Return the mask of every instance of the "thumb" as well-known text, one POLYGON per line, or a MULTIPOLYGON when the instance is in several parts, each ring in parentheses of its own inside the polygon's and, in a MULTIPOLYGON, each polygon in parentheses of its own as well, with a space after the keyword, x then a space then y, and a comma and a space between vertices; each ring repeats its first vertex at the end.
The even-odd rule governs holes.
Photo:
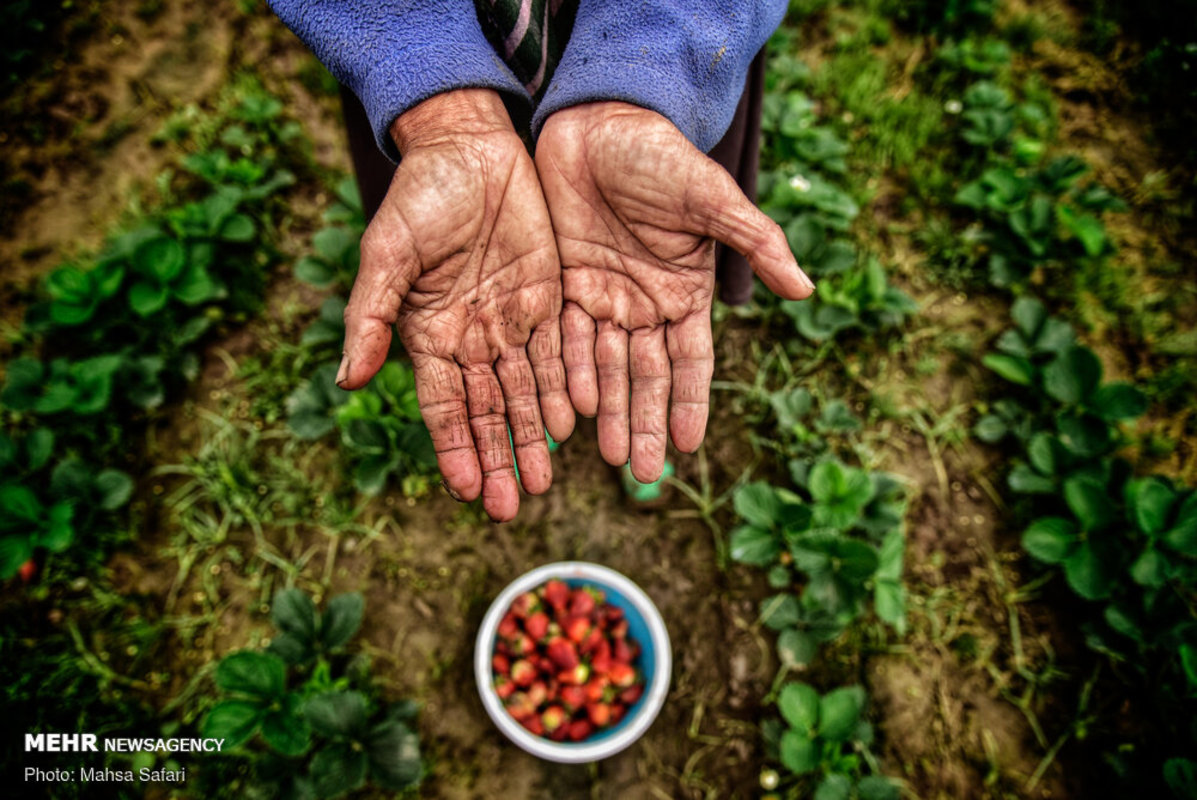
POLYGON ((394 325, 402 302, 419 273, 419 263, 409 231, 398 214, 387 214, 382 208, 362 236, 360 265, 344 314, 346 329, 342 360, 336 379, 337 386, 347 390, 361 388, 381 369, 388 353, 394 325))
POLYGON ((814 284, 796 262, 782 229, 746 197, 730 174, 713 160, 703 156, 704 164, 696 172, 700 179, 689 183, 686 190, 685 205, 695 233, 715 239, 742 254, 769 289, 784 299, 799 300, 809 297, 814 292, 814 284))

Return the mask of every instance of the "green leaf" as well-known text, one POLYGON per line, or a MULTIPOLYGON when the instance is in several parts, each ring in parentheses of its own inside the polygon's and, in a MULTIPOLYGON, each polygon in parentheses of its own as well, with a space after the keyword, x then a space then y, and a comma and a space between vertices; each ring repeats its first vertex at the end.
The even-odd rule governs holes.
POLYGON ((780 517, 781 503, 775 490, 767 483, 758 481, 743 486, 736 490, 733 501, 736 513, 750 524, 760 528, 770 529, 776 526, 780 517))
POLYGON ((224 739, 223 748, 230 749, 250 738, 259 725, 264 708, 257 703, 239 700, 226 700, 215 705, 208 714, 201 727, 201 735, 206 738, 224 739))
POLYGON ((818 768, 820 762, 818 748, 815 741, 794 729, 788 729, 783 733, 779 746, 779 756, 784 766, 796 775, 802 775, 813 771, 818 768))
POLYGON ((1103 223, 1095 215, 1087 213, 1078 213, 1069 206, 1060 204, 1056 206, 1057 216, 1066 229, 1072 232, 1081 243, 1087 255, 1091 257, 1096 257, 1102 254, 1108 241, 1103 223))
POLYGON ((1197 492, 1191 492, 1182 503, 1176 517, 1174 527, 1163 536, 1163 540, 1167 546, 1179 553, 1189 556, 1197 556, 1197 492))
POLYGON ((326 651, 331 651, 343 647, 359 629, 362 621, 364 609, 364 599, 360 591, 338 595, 331 600, 320 620, 320 639, 326 651))
POLYGON ((1113 422, 1137 418, 1146 412, 1148 405, 1146 396, 1132 385, 1122 382, 1117 382, 1104 385, 1098 389, 1094 396, 1086 401, 1086 405, 1107 421, 1113 422))
POLYGON ((783 717, 792 728, 813 739, 815 729, 819 724, 820 700, 818 692, 806 683, 794 682, 785 685, 778 696, 778 707, 783 717))
POLYGON ((205 269, 197 265, 193 265, 185 271, 179 279, 171 288, 173 295, 186 305, 195 306, 213 299, 219 295, 219 288, 205 269))
POLYGON ((417 784, 423 775, 418 735, 406 725, 396 720, 389 720, 371 729, 367 744, 371 779, 384 788, 394 791, 401 791, 417 784))
POLYGON ((851 796, 852 786, 850 778, 846 775, 839 773, 830 773, 819 784, 813 796, 813 800, 848 800, 851 796))
POLYGON ((1191 800, 1197 796, 1197 762, 1184 758, 1172 758, 1165 762, 1163 769, 1164 779, 1169 788, 1178 800, 1191 800))
POLYGON ((1105 421, 1090 414, 1061 414, 1056 421, 1061 441, 1068 450, 1079 456, 1090 457, 1101 455, 1109 449, 1111 442, 1110 426, 1105 421))
POLYGON ((319 256, 329 262, 336 263, 342 261, 350 251, 358 246, 359 238, 350 229, 340 226, 323 228, 312 237, 313 248, 319 256))
POLYGON ((233 242, 248 242, 252 240, 256 231, 256 226, 250 217, 241 213, 237 213, 226 219, 220 228, 220 238, 233 242))
POLYGON ((365 697, 358 691, 341 691, 320 694, 310 698, 304 709, 305 716, 315 732, 321 735, 332 738, 361 738, 365 732, 368 714, 365 697))
POLYGON ((778 636, 777 647, 778 655, 783 666, 790 667, 807 665, 812 661, 817 651, 817 642, 809 635, 795 628, 787 628, 778 636))
POLYGON ((1149 545, 1131 567, 1131 577, 1140 585, 1155 589, 1162 587, 1167 582, 1168 566, 1167 559, 1157 550, 1149 545))
POLYGON ((32 545, 27 535, 16 534, 14 535, 0 536, 0 579, 6 580, 11 578, 18 572, 19 568, 31 558, 33 554, 32 545))
POLYGON ((1033 521, 1022 536, 1022 546, 1031 556, 1044 563, 1053 564, 1061 563, 1076 543, 1076 529, 1071 521, 1058 517, 1047 517, 1033 521))
POLYGON ((165 306, 169 294, 167 286, 151 284, 140 280, 132 285, 129 292, 128 298, 130 306, 137 315, 147 317, 159 311, 165 306))
POLYGON ((215 678, 218 686, 226 691, 243 693, 269 700, 279 697, 284 693, 285 683, 285 666, 282 660, 270 654, 244 650, 225 657, 218 665, 215 678))
POLYGON ((46 526, 38 538, 38 544, 51 552, 62 552, 68 548, 74 539, 74 530, 71 524, 74 510, 73 505, 68 502, 59 502, 51 506, 47 515, 46 526))
POLYGON ((811 469, 808 487, 812 496, 817 502, 826 503, 834 502, 846 489, 847 479, 844 466, 834 460, 820 461, 811 469))
POLYGON ((292 634, 284 632, 272 638, 267 651, 277 656, 289 664, 296 665, 304 664, 314 658, 316 654, 311 642, 305 641, 292 634))
POLYGON ((1053 494, 1056 490, 1056 480, 1043 476, 1027 465, 1019 463, 1015 465, 1007 478, 1007 482, 1012 491, 1022 494, 1053 494))
POLYGON ((874 587, 874 607, 878 617, 895 628, 900 633, 904 630, 905 624, 906 596, 905 587, 899 582, 887 580, 878 580, 874 587))
POLYGON ((27 523, 36 523, 44 512, 42 504, 32 490, 24 486, 8 484, 0 487, 0 524, 5 517, 27 523))
POLYGON ((1063 562, 1068 583, 1078 595, 1089 600, 1099 600, 1109 596, 1113 583, 1111 570, 1089 542, 1082 542, 1063 562))
POLYGON ((1197 645, 1186 643, 1180 646, 1178 653, 1186 678, 1191 688, 1197 688, 1197 645))
POLYGON ((135 252, 133 258, 134 269, 155 284, 168 284, 180 274, 186 262, 185 250, 178 240, 164 236, 158 236, 142 243, 135 252))
POLYGON ((94 484, 99 496, 98 505, 102 510, 111 511, 123 507, 130 499, 134 489, 134 483, 129 475, 121 471, 113 469, 105 469, 96 476, 94 484))
POLYGON ((1064 482, 1063 492, 1066 503, 1079 521, 1081 529, 1085 531, 1100 531, 1113 522, 1116 516, 1116 511, 1108 495, 1107 488, 1095 479, 1085 476, 1074 476, 1064 482))
POLYGON ((1047 318, 1047 311, 1043 303, 1034 297, 1024 296, 1014 302, 1011 308, 1011 315, 1018 329, 1026 340, 1031 341, 1035 340, 1044 322, 1047 318))
POLYGON ((801 617, 797 599, 792 594, 777 594, 761 602, 760 620, 766 627, 779 631, 792 626, 798 622, 801 617))
POLYGON ((1073 405, 1079 404, 1093 397, 1101 382, 1102 370, 1101 364, 1092 350, 1082 347, 1072 347, 1062 353, 1045 367, 1043 373, 1043 386, 1048 395, 1061 402, 1073 405))
POLYGON ((319 288, 324 288, 332 284, 336 278, 336 272, 322 261, 309 256, 300 259, 295 265, 294 272, 296 278, 319 288))
POLYGON ((738 562, 759 566, 767 566, 776 562, 780 552, 780 545, 777 534, 767 529, 746 525, 736 528, 732 533, 730 539, 730 554, 732 559, 738 562))
POLYGON ((307 644, 315 641, 318 624, 316 609, 310 597, 300 589, 290 588, 278 592, 275 596, 271 611, 271 619, 278 629, 295 636, 307 644))
POLYGON ((988 368, 1007 380, 1017 384, 1027 386, 1031 385, 1034 374, 1034 369, 1030 361, 1024 358, 1004 354, 988 353, 982 359, 982 363, 988 368))
POLYGON ((833 741, 845 741, 851 736, 857 725, 864 707, 865 699, 865 692, 859 685, 833 690, 821 698, 819 709, 819 732, 821 737, 833 741))
POLYGON ((30 432, 24 441, 24 446, 28 467, 32 472, 40 469, 47 463, 53 452, 55 437, 53 431, 48 428, 37 428, 30 432))
POLYGON ((998 442, 1009 432, 1006 424, 998 415, 990 414, 982 417, 973 428, 974 435, 982 441, 991 444, 998 442))
POLYGON ((900 793, 896 784, 887 777, 874 775, 862 778, 856 786, 860 800, 900 800, 900 793))
POLYGON ((1033 436, 1028 446, 1028 457, 1033 467, 1043 475, 1052 476, 1058 475, 1061 471, 1062 461, 1065 455, 1054 436, 1045 432, 1039 432, 1033 436))
POLYGON ((311 760, 310 774, 318 796, 322 798, 334 798, 358 788, 364 784, 368 766, 368 757, 365 751, 355 749, 348 743, 329 744, 317 752, 311 760))
POLYGON ((261 735, 268 745, 276 751, 285 756, 297 756, 306 752, 311 745, 311 730, 306 720, 299 715, 300 698, 296 695, 288 694, 282 709, 269 711, 261 719, 261 735))
POLYGON ((1173 506, 1177 498, 1176 492, 1160 478, 1149 477, 1128 482, 1125 488, 1126 503, 1140 531, 1153 537, 1160 533, 1167 527, 1173 506))

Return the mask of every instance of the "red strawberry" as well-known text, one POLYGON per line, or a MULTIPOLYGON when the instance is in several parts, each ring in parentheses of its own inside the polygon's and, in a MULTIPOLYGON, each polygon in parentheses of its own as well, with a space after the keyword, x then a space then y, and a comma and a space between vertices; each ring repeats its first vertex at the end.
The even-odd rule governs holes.
POLYGON ((611 651, 613 660, 617 662, 628 663, 632 662, 633 654, 631 646, 626 639, 613 639, 611 642, 611 651))
POLYGON ((509 639, 510 651, 517 656, 523 656, 535 652, 535 644, 531 638, 524 633, 520 632, 509 639))
POLYGON ((544 731, 543 722, 538 715, 534 714, 525 718, 519 720, 522 725, 530 732, 538 736, 544 736, 544 731))
POLYGON ((593 731, 591 723, 586 719, 579 719, 570 723, 568 727, 568 738, 573 741, 581 741, 589 737, 593 731))
POLYGON ((516 686, 511 680, 504 676, 500 675, 494 680, 494 686, 497 696, 503 700, 507 699, 515 692, 516 686))
POLYGON ((630 707, 636 703, 642 695, 644 689, 643 685, 634 685, 624 689, 618 696, 619 701, 623 704, 630 707))
POLYGON ((600 728, 609 724, 611 720, 611 707, 603 702, 589 704, 586 708, 587 716, 590 722, 596 727, 600 728))
POLYGON ((608 674, 611 681, 614 685, 620 688, 626 688, 632 686, 636 681, 636 674, 635 669, 626 663, 617 662, 612 665, 608 674))
POLYGON ((551 733, 564 725, 568 720, 568 716, 562 707, 554 705, 547 708, 541 715, 541 719, 544 726, 545 730, 551 733))
POLYGON ((548 627, 550 622, 548 616, 541 610, 530 615, 525 621, 524 627, 527 634, 534 640, 538 642, 544 639, 547 633, 548 627))
POLYGON ((32 582, 36 576, 38 569, 36 561, 30 558, 20 566, 18 572, 23 582, 27 584, 32 582))
POLYGON ((509 696, 505 702, 506 707, 511 716, 518 720, 522 720, 531 715, 535 715, 536 711, 536 706, 531 703, 528 695, 524 692, 515 692, 509 696))
POLYGON ((610 604, 605 604, 602 608, 602 618, 607 625, 613 624, 623 619, 624 615, 623 609, 617 606, 610 604))
POLYGON ((584 588, 580 588, 573 591, 570 596, 569 605, 569 611, 571 615, 580 616, 589 616, 594 610, 596 606, 594 595, 584 588))
POLYGON ((557 679, 561 684, 570 685, 582 685, 586 683, 590 675, 590 669, 585 663, 579 663, 572 669, 559 673, 557 679))
POLYGON ((609 629, 610 634, 613 638, 622 639, 626 637, 628 629, 628 621, 625 619, 621 619, 611 625, 609 629))
POLYGON ((513 602, 511 607, 511 611, 518 618, 524 619, 537 610, 540 604, 539 600, 535 594, 531 592, 525 592, 517 597, 513 602))
POLYGON ((620 722, 625 715, 627 709, 625 706, 617 704, 611 707, 610 721, 612 725, 620 722))
POLYGON ((580 643, 586 638, 590 631, 592 626, 590 620, 582 616, 568 616, 562 623, 562 628, 567 638, 576 643, 580 643))
POLYGON ((539 708, 548 698, 548 691, 547 687, 543 681, 535 681, 528 687, 527 692, 528 697, 533 706, 539 708))
POLYGON ((573 711, 585 705, 588 699, 586 691, 583 686, 573 685, 565 685, 560 688, 559 696, 562 702, 568 710, 573 711))
POLYGON ((520 687, 528 687, 537 679, 537 670, 529 660, 522 659, 511 664, 510 678, 520 687))
POLYGON ((495 654, 492 658, 492 668, 494 672, 504 676, 510 672, 510 662, 506 655, 500 654, 495 654))
POLYGON ((552 660, 547 656, 540 656, 535 659, 535 664, 540 672, 546 674, 553 674, 556 670, 556 666, 552 660))
POLYGON ((590 664, 593 671, 599 674, 606 674, 611 668, 613 663, 611 653, 611 647, 604 638, 596 649, 591 658, 590 664))
POLYGON ((557 637, 549 642, 546 649, 547 656, 561 669, 573 669, 579 662, 578 654, 573 643, 561 637, 557 637))
POLYGON ((509 610, 501 620, 498 626, 497 631, 500 637, 509 638, 518 633, 518 621, 514 614, 509 610))
POLYGON ((569 587, 562 581, 554 579, 547 582, 542 588, 542 594, 547 604, 558 611, 566 605, 569 597, 569 587))
POLYGON ((581 654, 588 655, 594 652, 597 647, 604 641, 603 632, 596 627, 591 629, 583 641, 579 644, 578 649, 581 654))
POLYGON ((608 682, 606 676, 596 676, 589 681, 584 687, 586 692, 587 700, 591 702, 599 701, 602 697, 608 682))
POLYGON ((568 738, 568 725, 562 725, 555 730, 548 734, 548 738, 556 742, 565 742, 568 738))

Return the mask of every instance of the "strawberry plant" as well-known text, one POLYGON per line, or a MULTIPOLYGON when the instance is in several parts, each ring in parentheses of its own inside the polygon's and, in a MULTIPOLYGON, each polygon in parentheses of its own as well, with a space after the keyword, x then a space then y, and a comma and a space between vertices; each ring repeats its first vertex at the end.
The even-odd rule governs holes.
POLYGON ((906 318, 918 310, 917 304, 905 293, 890 284, 881 265, 876 259, 870 258, 863 266, 821 279, 816 291, 817 301, 782 301, 781 310, 792 319, 797 330, 804 337, 816 342, 834 338, 841 332, 856 329, 867 333, 902 325, 906 318))
POLYGON ((352 393, 344 392, 335 385, 336 364, 327 364, 317 369, 310 378, 292 394, 288 401, 290 430, 302 439, 316 440, 337 429, 347 459, 351 465, 355 485, 361 492, 378 493, 392 474, 401 477, 409 493, 419 494, 435 470, 435 454, 426 428, 422 422, 411 366, 389 360, 365 389, 352 393))
POLYGON ((42 552, 53 554, 61 553, 83 536, 94 539, 115 526, 111 514, 126 504, 132 493, 134 483, 126 473, 113 469, 95 470, 77 459, 67 458, 50 465, 56 450, 54 432, 47 428, 39 428, 18 439, 0 433, 0 523, 0 579, 9 579, 25 564, 42 552))
POLYGON ((416 709, 409 703, 380 704, 363 669, 345 669, 344 648, 361 625, 364 604, 360 593, 335 596, 321 615, 308 596, 292 588, 276 595, 271 616, 280 632, 266 652, 240 651, 223 658, 214 673, 217 686, 229 696, 212 707, 201 725, 203 737, 225 738, 225 748, 238 748, 259 738, 266 749, 251 756, 256 790, 273 796, 337 798, 368 783, 394 792, 409 789, 419 783, 423 772, 417 735, 409 726, 416 709))
POLYGON ((905 592, 901 582, 904 542, 901 526, 905 505, 901 486, 890 475, 866 472, 827 458, 812 465, 794 461, 791 466, 795 484, 809 499, 793 491, 758 482, 741 487, 734 496, 735 511, 744 523, 732 532, 729 551, 734 560, 768 569, 768 582, 773 588, 787 590, 766 599, 761 606, 761 623, 779 632, 778 651, 784 667, 810 663, 822 643, 835 639, 865 611, 866 600, 871 600, 876 615, 900 631, 905 627, 905 592))
POLYGON ((875 770, 877 761, 868 749, 873 740, 873 728, 864 717, 866 694, 861 686, 840 687, 822 695, 807 683, 791 682, 782 687, 777 702, 784 724, 774 719, 765 727, 766 747, 794 777, 813 777, 818 782, 812 796, 817 800, 896 800, 900 796, 897 785, 881 775, 862 775, 866 769, 875 770))

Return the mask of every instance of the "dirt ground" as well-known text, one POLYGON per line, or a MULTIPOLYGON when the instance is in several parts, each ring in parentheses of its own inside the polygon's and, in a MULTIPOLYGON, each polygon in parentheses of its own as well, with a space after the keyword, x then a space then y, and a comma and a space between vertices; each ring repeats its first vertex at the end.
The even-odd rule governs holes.
MULTIPOLYGON (((295 584, 318 592, 365 591, 367 614, 362 637, 388 692, 423 702, 419 726, 432 771, 420 795, 441 798, 691 798, 756 796, 761 752, 758 710, 778 668, 770 635, 756 623, 757 603, 768 591, 758 570, 719 566, 716 536, 678 491, 661 511, 634 510, 623 499, 615 474, 598 456, 593 422, 585 422, 553 458, 559 481, 547 496, 525 499, 517 522, 498 526, 439 492, 414 504, 396 492, 368 501, 356 520, 361 534, 331 535, 314 510, 312 524, 264 530, 271 551, 296 565, 295 584), (567 558, 608 564, 642 585, 664 613, 676 653, 673 687, 660 718, 640 743, 599 765, 572 767, 541 763, 509 744, 487 720, 474 688, 471 664, 474 634, 489 602, 509 580, 533 566, 567 558)), ((1027 690, 1050 666, 1058 623, 1045 606, 1021 596, 1017 533, 1004 527, 993 475, 994 455, 959 436, 986 376, 955 354, 980 347, 1002 323, 995 305, 938 289, 916 276, 916 253, 902 281, 924 304, 900 351, 872 361, 849 356, 829 362, 818 377, 859 402, 874 390, 904 414, 872 413, 866 450, 872 467, 896 471, 912 486, 907 555, 912 631, 902 639, 877 630, 833 649, 827 668, 842 682, 864 681, 871 690, 885 772, 906 781, 906 796, 921 798, 1093 797, 1079 769, 1065 782, 1060 760, 1040 763, 1063 729, 1037 730, 1038 719, 1062 713, 1057 699, 1027 690)), ((102 232, 154 192, 153 179, 174 155, 147 142, 168 114, 190 103, 209 104, 232 74, 253 69, 302 121, 321 167, 348 169, 334 98, 304 86, 313 62, 299 43, 267 13, 244 14, 233 4, 172 0, 148 18, 123 7, 104 7, 89 38, 22 102, 1 157, 6 181, 24 185, 19 202, 5 202, 0 252, 6 279, 0 292, 10 324, 39 277, 62 259, 100 246, 102 232), (35 122, 50 132, 40 144, 19 137, 35 122)), ((178 583, 177 521, 161 503, 179 481, 147 470, 138 489, 155 528, 146 530, 134 552, 117 556, 111 566, 115 588, 173 626, 168 680, 154 695, 160 706, 197 684, 211 660, 270 635, 262 605, 283 578, 253 556, 262 546, 248 525, 235 529, 178 583), (248 556, 240 565, 225 556, 232 549, 248 556)), ((288 450, 255 428, 233 367, 302 329, 303 315, 272 333, 263 321, 208 349, 202 379, 178 408, 149 431, 146 459, 152 467, 182 463, 213 436, 204 409, 236 423, 236 437, 257 447, 249 459, 267 477, 285 460, 319 487, 335 459, 321 447, 288 450)), ((675 457, 682 482, 725 490, 755 461, 746 425, 718 393, 701 475, 698 457, 675 457)), ((718 340, 717 379, 747 378, 743 346, 765 336, 757 324, 729 318, 718 340)), ((299 253, 326 200, 319 187, 303 186, 291 208, 289 248, 299 253)), ((316 308, 319 298, 290 280, 284 268, 274 277, 268 307, 316 308)), ((1080 107, 1065 114, 1065 124, 1082 127, 1080 107)))

